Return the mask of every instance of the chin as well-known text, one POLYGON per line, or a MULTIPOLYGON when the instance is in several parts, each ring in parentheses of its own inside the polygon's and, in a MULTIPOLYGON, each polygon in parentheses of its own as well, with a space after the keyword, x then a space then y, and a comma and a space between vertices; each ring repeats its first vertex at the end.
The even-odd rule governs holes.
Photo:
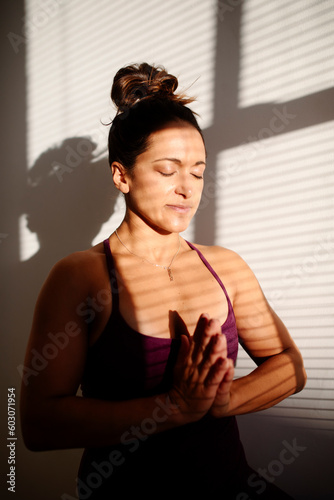
POLYGON ((158 232, 162 234, 175 233, 180 233, 184 231, 188 228, 191 221, 193 217, 188 215, 187 217, 183 216, 183 217, 177 216, 179 217, 171 217, 165 218, 165 217, 158 219, 153 219, 143 218, 146 222, 149 225, 153 228, 158 232))
POLYGON ((184 231, 189 227, 190 221, 191 220, 186 220, 188 221, 178 221, 171 224, 170 225, 170 231, 173 232, 180 233, 184 231))

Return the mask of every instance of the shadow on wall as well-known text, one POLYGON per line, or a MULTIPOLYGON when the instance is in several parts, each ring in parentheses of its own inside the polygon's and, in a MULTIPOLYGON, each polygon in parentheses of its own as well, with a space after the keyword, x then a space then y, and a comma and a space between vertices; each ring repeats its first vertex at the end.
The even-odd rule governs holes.
MULTIPOLYGON (((6 222, 0 230, 10 233, 2 245, 2 256, 8 254, 9 270, 3 281, 7 288, 4 300, 5 312, 3 324, 6 359, 3 368, 9 385, 16 384, 18 394, 20 381, 16 366, 22 363, 37 294, 53 264, 68 253, 88 248, 103 224, 113 213, 117 196, 106 161, 94 156, 96 145, 87 138, 79 137, 68 138, 58 147, 52 147, 42 154, 28 173, 28 182, 21 199, 20 187, 25 183, 25 121, 22 116, 18 124, 13 109, 22 112, 26 103, 20 103, 26 96, 23 51, 18 55, 8 54, 7 78, 11 86, 2 93, 7 96, 5 120, 9 137, 2 175, 6 180, 8 194, 4 193, 10 209, 6 215, 6 222), (39 251, 25 262, 19 262, 18 255, 17 215, 27 213, 27 228, 38 236, 39 251), (19 187, 16 180, 19 175, 19 187)), ((210 191, 210 182, 217 191, 216 157, 221 151, 250 141, 250 137, 261 139, 275 115, 272 102, 246 109, 238 109, 237 96, 240 59, 240 23, 242 11, 240 6, 229 11, 224 22, 217 18, 217 29, 214 122, 205 132, 206 143, 209 154, 208 190, 205 194, 210 202, 196 219, 196 243, 214 244, 216 219, 215 190, 210 191)), ((35 454, 25 450, 19 436, 18 441, 18 459, 19 468, 17 498, 51 499, 60 498, 64 491, 74 493, 77 470, 81 451, 71 450, 35 454)), ((286 480, 288 487, 294 474, 290 470, 304 466, 303 471, 317 468, 320 452, 328 449, 315 433, 303 432, 302 436, 294 430, 276 429, 256 415, 243 417, 242 429, 247 447, 253 450, 254 466, 268 467, 269 473, 278 471, 270 464, 281 456, 282 441, 286 440, 291 446, 296 438, 298 446, 307 447, 276 481, 286 480), (256 439, 260 435, 266 447, 267 457, 263 456, 256 439), (270 448, 273 441, 278 443, 277 451, 270 448), (308 452, 316 446, 317 454, 313 455, 308 452), (273 433, 280 439, 273 439, 273 433), (314 447, 309 444, 314 439, 314 447)), ((283 113, 283 105, 287 108, 286 121, 277 133, 284 133, 330 119, 332 111, 328 103, 333 102, 334 94, 333 88, 279 105, 278 112, 283 113)), ((8 5, 6 31, 20 32, 23 13, 23 2, 19 1, 13 7, 12 15, 18 26, 9 23, 8 5), (17 14, 20 3, 22 12, 17 14)), ((321 477, 329 477, 326 471, 321 477)), ((220 6, 229 2, 218 2, 220 6)))
MULTIPOLYGON (((113 213, 118 192, 114 186, 107 160, 95 158, 96 144, 86 137, 67 138, 57 147, 53 147, 41 154, 27 174, 27 185, 22 197, 21 213, 26 215, 28 229, 32 232, 36 233, 39 245, 38 251, 26 261, 16 263, 15 269, 15 282, 20 283, 15 305, 20 311, 20 317, 25 319, 24 332, 25 342, 29 333, 32 315, 39 291, 54 264, 68 254, 90 248, 94 238, 99 232, 103 223, 107 221, 113 213)), ((22 341, 22 325, 19 318, 15 333, 17 345, 22 341)))
POLYGON ((30 265, 36 268, 48 269, 60 258, 72 252, 86 249, 90 247, 94 238, 99 232, 103 223, 109 219, 113 212, 117 195, 112 180, 111 174, 106 160, 95 158, 94 153, 97 146, 89 138, 81 137, 75 137, 64 140, 59 147, 54 147, 41 154, 27 174, 27 187, 22 206, 21 211, 27 215, 27 226, 30 231, 36 233, 40 247, 38 251, 32 258, 25 262, 26 267, 30 265))
MULTIPOLYGON (((114 210, 118 192, 114 186, 107 160, 95 156, 96 144, 86 137, 73 137, 65 140, 57 147, 53 147, 41 154, 27 174, 27 181, 21 197, 19 212, 26 215, 28 229, 37 235, 39 249, 33 256, 23 262, 17 261, 11 268, 10 281, 15 289, 15 300, 12 300, 7 309, 11 351, 8 355, 10 361, 10 372, 7 377, 17 388, 17 399, 19 396, 20 376, 18 368, 23 362, 27 342, 34 308, 39 291, 53 265, 63 257, 73 252, 88 249, 104 222, 108 221, 114 210)), ((34 454, 25 449, 20 436, 17 448, 18 461, 25 465, 17 481, 17 494, 27 498, 44 498, 49 484, 54 484, 54 472, 62 462, 61 483, 53 486, 54 491, 49 498, 60 498, 66 485, 75 492, 75 478, 81 452, 75 450, 34 454), (43 462, 43 479, 36 485, 37 477, 31 474, 31 470, 39 470, 43 462)), ((19 434, 19 420, 16 430, 19 434)))

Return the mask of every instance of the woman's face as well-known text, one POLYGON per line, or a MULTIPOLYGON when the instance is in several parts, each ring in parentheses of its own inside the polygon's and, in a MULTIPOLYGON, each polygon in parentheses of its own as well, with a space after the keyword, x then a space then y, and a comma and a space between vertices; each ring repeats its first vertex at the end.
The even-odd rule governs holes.
POLYGON ((126 195, 127 209, 127 215, 131 217, 137 217, 161 233, 176 232, 182 232, 187 228, 199 205, 203 188, 203 177, 206 159, 205 147, 200 133, 192 126, 184 122, 175 122, 158 131, 151 134, 147 151, 138 156, 131 174, 127 174, 127 187, 128 191, 126 195))

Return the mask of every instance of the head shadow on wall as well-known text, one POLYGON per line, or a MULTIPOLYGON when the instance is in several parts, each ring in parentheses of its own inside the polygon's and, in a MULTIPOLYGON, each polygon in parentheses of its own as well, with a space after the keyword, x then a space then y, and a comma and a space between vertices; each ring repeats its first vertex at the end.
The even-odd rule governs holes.
POLYGON ((39 156, 27 174, 27 185, 25 195, 23 199, 22 213, 26 213, 27 228, 32 232, 36 233, 40 249, 26 263, 38 260, 43 268, 52 266, 56 261, 72 252, 88 249, 104 223, 108 220, 114 211, 117 194, 106 159, 96 155, 97 145, 86 137, 72 137, 64 140, 59 146, 51 147, 39 156))

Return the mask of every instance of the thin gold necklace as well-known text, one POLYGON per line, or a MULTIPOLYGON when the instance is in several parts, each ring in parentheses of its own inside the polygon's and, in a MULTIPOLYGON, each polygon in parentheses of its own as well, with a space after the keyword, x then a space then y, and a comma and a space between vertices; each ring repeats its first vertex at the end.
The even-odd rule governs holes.
POLYGON ((165 266, 157 264, 145 258, 140 256, 137 254, 133 252, 125 245, 121 239, 118 234, 117 230, 116 228, 115 233, 120 243, 125 247, 128 252, 137 257, 147 262, 152 265, 165 269, 167 271, 170 281, 174 280, 171 268, 173 262, 179 252, 181 244, 180 235, 178 235, 179 245, 177 250, 168 266, 165 266))

